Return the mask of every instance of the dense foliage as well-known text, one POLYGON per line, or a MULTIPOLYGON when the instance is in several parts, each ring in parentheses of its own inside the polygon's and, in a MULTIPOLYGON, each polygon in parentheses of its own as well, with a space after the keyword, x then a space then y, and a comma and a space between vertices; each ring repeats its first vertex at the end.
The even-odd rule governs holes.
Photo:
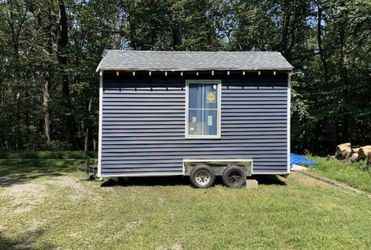
POLYGON ((125 0, 119 1, 77 0, 45 0, 35 1, 8 0, 0 2, 0 150, 73 149, 95 150, 97 142, 98 100, 98 77, 95 70, 106 49, 189 50, 268 50, 279 51, 296 67, 292 79, 293 88, 292 109, 292 151, 307 150, 316 153, 332 152, 336 143, 347 141, 363 145, 371 142, 371 88, 370 79, 371 55, 371 3, 367 0, 292 0, 244 0, 125 0))

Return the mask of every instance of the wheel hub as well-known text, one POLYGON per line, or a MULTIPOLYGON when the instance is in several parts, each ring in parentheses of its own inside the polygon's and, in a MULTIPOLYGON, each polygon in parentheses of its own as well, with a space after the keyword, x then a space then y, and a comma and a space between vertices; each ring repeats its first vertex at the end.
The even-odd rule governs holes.
POLYGON ((195 178, 196 181, 199 185, 203 186, 207 185, 210 181, 211 180, 211 176, 209 172, 205 170, 200 170, 196 173, 195 178))
POLYGON ((228 175, 228 180, 233 183, 237 183, 241 181, 241 174, 237 171, 231 171, 228 175))

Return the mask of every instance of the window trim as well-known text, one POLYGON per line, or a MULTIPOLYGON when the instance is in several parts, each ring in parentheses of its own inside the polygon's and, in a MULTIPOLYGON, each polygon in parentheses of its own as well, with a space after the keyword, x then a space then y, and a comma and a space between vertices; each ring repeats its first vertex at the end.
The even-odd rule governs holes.
POLYGON ((222 97, 221 92, 222 91, 221 84, 221 80, 186 80, 185 83, 185 96, 185 138, 188 139, 221 139, 221 95, 222 97), (217 134, 215 135, 190 135, 189 132, 189 85, 191 85, 192 84, 213 84, 217 85, 217 92, 218 90, 217 97, 218 102, 217 107, 217 134))

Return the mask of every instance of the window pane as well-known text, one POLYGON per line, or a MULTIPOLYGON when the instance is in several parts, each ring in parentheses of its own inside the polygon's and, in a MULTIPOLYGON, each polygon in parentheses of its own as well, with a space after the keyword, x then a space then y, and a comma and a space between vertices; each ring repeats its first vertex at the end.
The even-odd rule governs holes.
POLYGON ((210 135, 213 136, 218 135, 218 129, 220 129, 218 126, 218 102, 220 101, 218 98, 218 84, 204 83, 197 84, 197 83, 191 84, 188 85, 188 94, 189 92, 188 101, 188 127, 187 129, 188 135, 195 136, 206 136, 210 135))
POLYGON ((202 99, 203 85, 201 84, 190 84, 189 87, 189 108, 194 108, 201 109, 202 107, 202 99))
POLYGON ((202 135, 202 125, 203 127, 202 120, 202 110, 189 110, 189 117, 188 134, 191 135, 202 135))
POLYGON ((217 110, 204 110, 203 113, 203 119, 204 123, 203 130, 203 135, 217 135, 217 124, 218 126, 217 117, 217 110))
POLYGON ((203 108, 208 109, 217 109, 217 104, 218 100, 217 99, 218 96, 217 91, 218 91, 217 84, 206 84, 204 85, 203 104, 203 108))

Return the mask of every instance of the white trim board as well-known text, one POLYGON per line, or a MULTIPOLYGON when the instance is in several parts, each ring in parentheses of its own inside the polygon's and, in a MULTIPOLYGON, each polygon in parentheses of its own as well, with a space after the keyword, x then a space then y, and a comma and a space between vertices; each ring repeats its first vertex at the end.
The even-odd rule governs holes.
POLYGON ((217 159, 213 158, 215 159, 183 159, 183 162, 214 162, 222 162, 220 161, 229 162, 252 162, 253 164, 253 160, 251 159, 234 159, 236 158, 231 159, 225 158, 221 159, 217 159))
POLYGON ((291 173, 289 172, 285 172, 279 171, 275 172, 273 171, 269 171, 265 172, 260 170, 261 171, 256 171, 251 174, 254 175, 287 175, 291 173))
POLYGON ((180 173, 162 172, 154 172, 152 173, 134 173, 116 174, 102 174, 98 177, 106 178, 115 177, 153 177, 170 176, 184 176, 184 172, 180 173))
POLYGON ((222 90, 222 85, 221 80, 210 80, 205 79, 207 80, 185 80, 185 139, 221 139, 221 106, 222 98, 221 100, 222 94, 221 95, 222 90), (189 135, 188 131, 189 125, 189 85, 191 84, 213 84, 217 85, 217 102, 218 100, 217 107, 217 134, 215 135, 189 135))
POLYGON ((251 162, 251 173, 253 173, 253 169, 254 165, 253 159, 237 159, 233 158, 231 159, 225 158, 221 159, 217 159, 213 158, 215 159, 183 159, 183 171, 185 175, 185 163, 189 163, 196 162, 196 163, 201 162, 217 162, 215 163, 224 162, 251 162))
POLYGON ((290 165, 290 160, 291 142, 291 73, 288 73, 288 79, 287 98, 287 171, 289 174, 291 170, 290 165))
POLYGON ((102 150, 102 135, 103 115, 102 113, 103 109, 103 71, 100 71, 99 74, 99 121, 98 128, 99 126, 98 139, 98 167, 97 176, 100 177, 101 177, 101 170, 102 150))

